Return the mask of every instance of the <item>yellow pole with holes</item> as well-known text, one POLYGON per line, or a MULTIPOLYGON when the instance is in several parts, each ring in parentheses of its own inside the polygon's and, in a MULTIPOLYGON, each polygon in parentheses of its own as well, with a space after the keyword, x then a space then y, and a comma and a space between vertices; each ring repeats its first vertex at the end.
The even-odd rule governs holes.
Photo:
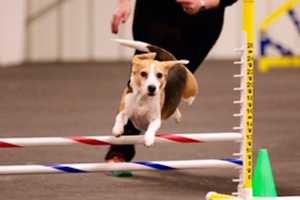
POLYGON ((242 125, 243 134, 242 155, 243 164, 241 177, 242 181, 241 187, 238 188, 239 192, 239 196, 226 195, 214 192, 209 192, 207 195, 207 199, 212 200, 252 200, 252 182, 253 160, 253 112, 254 90, 254 41, 255 19, 254 20, 255 12, 255 0, 243 0, 243 31, 246 36, 245 62, 247 63, 242 67, 246 67, 244 78, 246 82, 245 87, 245 92, 243 97, 243 111, 244 117, 242 125))
POLYGON ((254 90, 254 42, 255 20, 255 0, 243 0, 243 30, 246 34, 246 78, 246 92, 244 100, 246 106, 244 130, 243 158, 243 183, 244 199, 250 199, 252 196, 252 183, 253 161, 253 112, 254 90))

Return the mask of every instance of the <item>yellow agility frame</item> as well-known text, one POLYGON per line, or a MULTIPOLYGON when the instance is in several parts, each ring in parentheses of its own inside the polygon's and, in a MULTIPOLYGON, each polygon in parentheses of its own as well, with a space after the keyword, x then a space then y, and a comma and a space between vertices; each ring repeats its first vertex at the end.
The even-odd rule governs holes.
POLYGON ((300 68, 300 56, 273 56, 269 57, 261 57, 258 62, 259 66, 259 71, 263 73, 265 73, 269 71, 269 69, 274 68, 300 68))
MULTIPOLYGON (((263 73, 265 73, 269 71, 269 69, 274 68, 300 68, 300 56, 262 56, 258 61, 259 71, 263 73)), ((276 20, 282 16, 288 13, 289 11, 290 10, 294 8, 300 4, 300 0, 289 0, 284 3, 278 8, 261 23, 259 27, 260 32, 262 33, 266 32, 269 26, 276 22, 276 20)))
POLYGON ((289 10, 293 9, 294 8, 299 4, 300 4, 300 0, 289 0, 284 3, 278 8, 270 15, 260 24, 259 29, 261 32, 265 32, 270 25, 274 23, 277 19, 289 12, 289 10))

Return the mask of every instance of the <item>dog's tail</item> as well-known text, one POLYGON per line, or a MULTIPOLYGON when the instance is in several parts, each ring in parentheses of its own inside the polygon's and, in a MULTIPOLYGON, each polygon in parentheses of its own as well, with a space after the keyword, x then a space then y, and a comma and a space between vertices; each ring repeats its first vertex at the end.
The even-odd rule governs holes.
POLYGON ((121 45, 129 47, 143 52, 150 52, 150 49, 147 47, 151 45, 149 44, 144 42, 138 41, 129 40, 121 39, 114 39, 112 40, 121 44, 121 45))
POLYGON ((157 54, 156 57, 157 60, 164 61, 177 60, 175 56, 171 53, 164 49, 154 45, 146 43, 146 42, 137 41, 121 39, 112 39, 115 41, 119 43, 124 46, 135 49, 142 52, 154 52, 157 54))

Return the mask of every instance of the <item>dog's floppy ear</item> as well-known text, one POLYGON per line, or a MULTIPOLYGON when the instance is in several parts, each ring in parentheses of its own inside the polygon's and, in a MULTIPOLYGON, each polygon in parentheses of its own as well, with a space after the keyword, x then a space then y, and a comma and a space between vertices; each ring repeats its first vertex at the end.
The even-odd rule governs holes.
POLYGON ((161 66, 165 69, 168 70, 173 66, 177 64, 187 64, 190 62, 187 60, 173 60, 171 61, 165 61, 161 62, 161 66))
POLYGON ((133 59, 133 64, 138 64, 142 62, 144 60, 154 60, 154 59, 156 55, 156 53, 152 52, 151 53, 139 54, 134 56, 133 59))

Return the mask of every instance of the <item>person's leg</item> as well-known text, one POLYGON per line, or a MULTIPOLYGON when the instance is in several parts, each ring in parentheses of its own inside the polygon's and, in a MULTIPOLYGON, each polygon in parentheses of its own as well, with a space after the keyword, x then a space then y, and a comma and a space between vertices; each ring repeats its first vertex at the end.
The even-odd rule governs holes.
MULTIPOLYGON (((135 154, 135 150, 134 145, 111 145, 110 148, 105 157, 105 161, 106 159, 108 161, 113 159, 116 157, 123 159, 127 162, 132 160, 135 154)), ((124 134, 121 136, 136 135, 140 134, 140 131, 134 127, 134 126, 130 120, 129 120, 125 127, 124 128, 124 134)))
POLYGON ((187 16, 183 18, 180 24, 181 36, 180 40, 181 48, 176 48, 174 54, 179 55, 186 59, 187 59, 191 62, 187 66, 190 71, 194 73, 204 60, 215 44, 219 37, 221 33, 223 27, 224 15, 224 9, 217 9, 219 10, 214 10, 201 13, 194 17, 192 16, 187 16))

